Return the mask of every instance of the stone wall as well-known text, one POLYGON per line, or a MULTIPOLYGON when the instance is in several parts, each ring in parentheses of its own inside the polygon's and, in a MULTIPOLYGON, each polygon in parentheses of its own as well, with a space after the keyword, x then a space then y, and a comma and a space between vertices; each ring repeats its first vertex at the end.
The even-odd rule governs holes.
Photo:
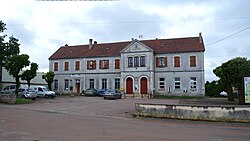
POLYGON ((16 95, 14 94, 0 94, 0 103, 14 104, 16 103, 16 95))
POLYGON ((167 118, 183 119, 196 120, 220 121, 241 122, 250 122, 250 107, 244 106, 207 106, 187 105, 175 105, 155 104, 149 104, 137 103, 135 104, 136 112, 136 116, 148 117, 167 118))

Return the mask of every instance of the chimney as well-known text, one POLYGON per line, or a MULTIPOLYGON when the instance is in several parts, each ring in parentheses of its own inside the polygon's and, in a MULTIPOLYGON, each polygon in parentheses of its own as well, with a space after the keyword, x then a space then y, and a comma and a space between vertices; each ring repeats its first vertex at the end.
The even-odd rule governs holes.
POLYGON ((94 45, 97 44, 97 41, 94 41, 94 45))
POLYGON ((91 50, 93 46, 92 42, 93 40, 94 39, 89 39, 89 50, 91 50))
POLYGON ((203 43, 202 34, 203 33, 199 33, 199 42, 202 43, 203 43))
POLYGON ((134 41, 134 38, 132 38, 132 41, 134 41))

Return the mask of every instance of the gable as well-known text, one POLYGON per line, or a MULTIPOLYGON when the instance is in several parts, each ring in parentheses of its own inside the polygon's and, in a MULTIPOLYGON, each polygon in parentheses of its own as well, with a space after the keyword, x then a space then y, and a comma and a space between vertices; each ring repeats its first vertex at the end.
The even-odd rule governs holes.
POLYGON ((141 52, 149 52, 153 51, 153 49, 138 41, 139 40, 135 40, 133 41, 120 52, 122 53, 126 53, 141 52))

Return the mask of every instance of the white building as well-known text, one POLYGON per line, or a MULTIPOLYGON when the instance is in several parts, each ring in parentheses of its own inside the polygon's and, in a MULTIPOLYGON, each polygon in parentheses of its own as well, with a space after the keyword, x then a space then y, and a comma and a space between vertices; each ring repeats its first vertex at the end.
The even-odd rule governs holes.
POLYGON ((98 44, 90 39, 88 45, 68 46, 61 46, 49 59, 49 69, 55 73, 55 78, 53 86, 55 91, 59 93, 68 93, 71 85, 74 92, 78 93, 88 88, 105 89, 109 88, 114 89, 119 89, 122 87, 127 95, 133 94, 137 95, 144 94, 148 94, 154 91, 159 94, 170 95, 205 95, 204 78, 204 52, 205 50, 203 40, 201 34, 197 37, 193 37, 170 39, 140 40, 132 39, 132 41, 111 43, 106 43, 98 44))

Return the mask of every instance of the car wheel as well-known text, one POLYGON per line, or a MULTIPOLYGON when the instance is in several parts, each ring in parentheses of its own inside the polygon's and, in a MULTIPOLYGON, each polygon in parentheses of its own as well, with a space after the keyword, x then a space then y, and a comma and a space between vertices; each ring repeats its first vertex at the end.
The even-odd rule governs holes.
POLYGON ((26 99, 25 95, 22 95, 22 98, 26 99))
POLYGON ((36 100, 36 98, 32 98, 32 100, 36 100))
POLYGON ((48 98, 49 98, 47 94, 43 97, 48 98))

